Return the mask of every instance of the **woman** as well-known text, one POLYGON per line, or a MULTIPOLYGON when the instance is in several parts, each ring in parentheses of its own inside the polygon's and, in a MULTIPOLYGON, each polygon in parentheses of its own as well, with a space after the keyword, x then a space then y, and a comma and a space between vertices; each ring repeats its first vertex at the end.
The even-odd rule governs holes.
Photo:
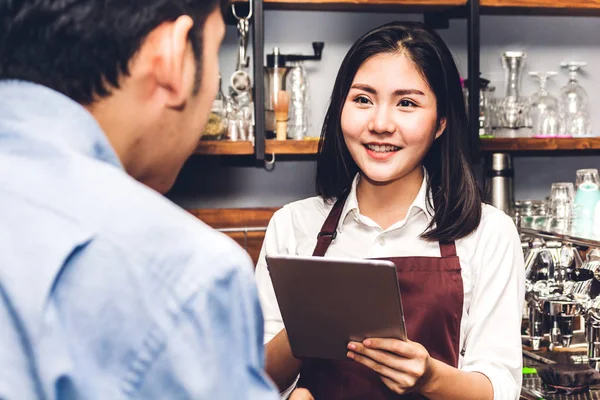
POLYGON ((391 23, 367 33, 353 45, 340 67, 324 124, 317 168, 317 188, 319 196, 290 204, 278 211, 270 221, 256 275, 265 317, 267 371, 282 390, 295 385, 308 388, 317 400, 421 398, 438 399, 518 399, 522 378, 520 326, 524 292, 524 264, 519 238, 511 218, 491 206, 483 205, 466 153, 467 124, 459 76, 450 51, 438 35, 420 23, 391 23), (348 344, 348 361, 300 360, 293 358, 264 259, 265 254, 286 254, 389 259, 397 266, 409 341, 374 338, 348 344))

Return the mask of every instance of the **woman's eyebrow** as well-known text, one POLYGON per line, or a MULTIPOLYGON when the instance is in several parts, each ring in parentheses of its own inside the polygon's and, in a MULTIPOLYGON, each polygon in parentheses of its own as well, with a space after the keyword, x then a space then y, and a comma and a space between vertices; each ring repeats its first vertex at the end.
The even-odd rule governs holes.
MULTIPOLYGON (((421 90, 415 89, 398 89, 393 92, 394 97, 395 96, 411 95, 415 95, 426 96, 421 90)), ((377 94, 377 91, 372 87, 366 84, 357 83, 352 85, 351 88, 361 90, 371 94, 377 94)))
POLYGON ((376 94, 377 92, 374 88, 366 84, 364 84, 356 83, 358 84, 354 84, 350 87, 353 89, 358 89, 366 92, 372 94, 376 94))
POLYGON ((421 91, 417 89, 399 89, 395 91, 394 92, 394 96, 412 95, 416 95, 425 96, 425 94, 421 91))

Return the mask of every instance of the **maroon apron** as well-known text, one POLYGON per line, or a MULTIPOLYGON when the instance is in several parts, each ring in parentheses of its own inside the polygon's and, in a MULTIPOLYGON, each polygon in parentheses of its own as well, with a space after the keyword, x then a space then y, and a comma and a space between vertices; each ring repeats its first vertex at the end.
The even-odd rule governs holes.
MULTIPOLYGON (((404 313, 408 338, 423 345, 432 357, 455 367, 458 367, 460 326, 463 307, 463 285, 459 260, 454 242, 440 244, 441 257, 393 257, 380 259, 393 261, 396 266, 404 313)), ((343 361, 316 359, 308 359, 303 362, 298 386, 307 388, 317 400, 344 400, 423 399, 422 395, 398 395, 387 388, 376 372, 352 360, 343 361)), ((336 235, 338 226, 346 198, 342 197, 335 204, 321 229, 313 256, 324 256, 336 235)))

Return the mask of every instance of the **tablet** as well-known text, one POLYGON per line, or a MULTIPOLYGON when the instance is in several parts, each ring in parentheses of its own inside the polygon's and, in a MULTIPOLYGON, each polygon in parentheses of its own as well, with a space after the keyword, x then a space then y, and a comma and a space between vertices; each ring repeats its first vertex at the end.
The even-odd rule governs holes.
POLYGON ((390 261, 361 259, 337 259, 333 258, 267 255, 266 260, 278 303, 290 342, 293 355, 298 358, 317 358, 347 360, 347 345, 349 341, 361 341, 367 338, 394 338, 406 341, 406 332, 395 264, 390 261))

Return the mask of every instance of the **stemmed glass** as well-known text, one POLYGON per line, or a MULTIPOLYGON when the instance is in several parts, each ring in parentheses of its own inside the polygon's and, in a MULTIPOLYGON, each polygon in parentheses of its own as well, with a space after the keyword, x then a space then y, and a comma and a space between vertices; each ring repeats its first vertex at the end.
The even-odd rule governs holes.
POLYGON ((580 70, 587 65, 587 63, 578 61, 566 62, 561 63, 561 67, 569 70, 569 81, 561 90, 559 102, 559 108, 566 127, 567 133, 575 137, 581 137, 590 136, 591 132, 591 123, 588 108, 588 97, 586 92, 577 79, 577 75, 580 70))
POLYGON ((557 136, 564 134, 563 124, 560 115, 558 99, 547 91, 547 82, 549 78, 557 75, 556 71, 549 71, 547 72, 529 72, 529 75, 539 79, 539 91, 532 95, 530 101, 530 116, 533 135, 538 137, 557 136))

